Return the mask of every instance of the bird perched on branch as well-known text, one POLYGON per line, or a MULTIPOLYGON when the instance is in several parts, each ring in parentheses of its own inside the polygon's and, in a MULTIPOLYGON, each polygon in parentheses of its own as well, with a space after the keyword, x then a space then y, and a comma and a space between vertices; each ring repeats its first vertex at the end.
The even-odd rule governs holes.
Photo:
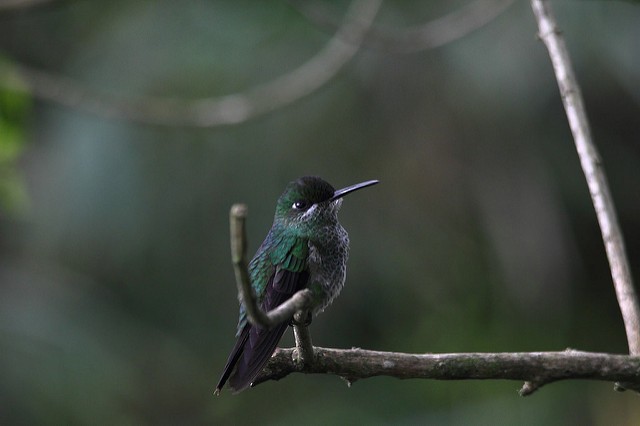
MULTIPOLYGON (((329 306, 344 286, 349 247, 348 234, 338 221, 337 215, 344 196, 357 190, 376 184, 377 180, 367 181, 338 190, 319 177, 302 177, 289 183, 277 202, 274 222, 266 238, 249 264, 249 270, 252 287, 262 310, 268 312, 282 304, 300 290, 307 288, 312 292, 312 304, 311 313, 315 316, 329 306)), ((269 329, 254 326, 248 321, 244 306, 241 301, 240 314, 236 343, 231 352, 215 391, 217 395, 228 380, 230 388, 236 393, 249 387, 273 353, 288 324, 287 320, 269 329)))

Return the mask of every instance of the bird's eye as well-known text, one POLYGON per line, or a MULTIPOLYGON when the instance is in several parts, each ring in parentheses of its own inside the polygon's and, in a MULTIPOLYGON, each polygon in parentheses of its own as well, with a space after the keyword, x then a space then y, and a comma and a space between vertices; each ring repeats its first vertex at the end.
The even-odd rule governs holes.
POLYGON ((297 210, 305 210, 309 207, 309 203, 308 202, 301 200, 299 200, 294 202, 292 207, 297 210))

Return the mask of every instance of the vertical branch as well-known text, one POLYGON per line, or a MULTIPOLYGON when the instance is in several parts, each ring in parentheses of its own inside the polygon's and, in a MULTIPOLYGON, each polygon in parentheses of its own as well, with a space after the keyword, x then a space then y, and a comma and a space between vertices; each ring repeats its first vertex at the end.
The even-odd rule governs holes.
POLYGON ((296 347, 296 351, 295 356, 296 360, 304 366, 310 365, 313 361, 313 347, 311 337, 308 328, 308 320, 310 313, 309 311, 298 311, 294 316, 294 335, 296 347))
POLYGON ((630 354, 640 355, 640 310, 633 284, 621 230, 617 220, 614 205, 599 155, 592 139, 581 94, 564 40, 557 25, 548 0, 531 0, 532 7, 539 29, 539 36, 547 47, 559 87, 564 106, 580 160, 581 166, 585 175, 597 216, 609 263, 618 302, 624 322, 630 354))
POLYGON ((238 298, 245 308, 249 319, 253 324, 259 324, 267 327, 271 325, 268 318, 257 304, 254 292, 251 286, 251 282, 248 270, 248 263, 246 254, 247 248, 245 227, 247 214, 247 206, 243 204, 234 204, 230 211, 230 234, 231 254, 238 292, 238 298))

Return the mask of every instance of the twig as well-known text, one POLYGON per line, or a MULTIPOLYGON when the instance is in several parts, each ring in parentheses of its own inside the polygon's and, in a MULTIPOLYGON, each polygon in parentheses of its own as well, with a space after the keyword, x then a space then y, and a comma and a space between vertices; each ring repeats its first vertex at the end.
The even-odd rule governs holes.
POLYGON ((357 380, 377 376, 387 376, 403 379, 471 380, 490 379, 516 380, 525 382, 519 393, 523 396, 527 396, 546 384, 561 380, 576 379, 587 379, 613 382, 623 381, 640 385, 640 357, 568 350, 559 352, 505 353, 413 354, 364 350, 355 348, 348 350, 314 347, 314 357, 312 363, 301 366, 292 359, 293 348, 277 350, 263 371, 254 382, 254 386, 269 380, 279 380, 292 373, 332 374, 345 378, 349 384, 357 380))
POLYGON ((354 0, 351 5, 339 29, 322 50, 300 67, 269 82, 240 93, 191 101, 161 98, 142 97, 137 99, 119 100, 90 91, 71 79, 50 74, 21 65, 2 64, 4 79, 0 73, 0 85, 18 91, 26 91, 34 96, 73 108, 85 110, 105 117, 158 125, 208 127, 237 124, 286 106, 316 91, 334 77, 344 65, 348 63, 358 51, 362 41, 380 7, 382 0, 354 0))
POLYGON ((295 358, 298 363, 304 365, 313 362, 313 347, 311 337, 308 328, 307 318, 309 314, 309 311, 298 311, 294 316, 294 335, 296 346, 295 358))
POLYGON ((265 328, 269 328, 288 320, 298 311, 309 309, 312 300, 311 293, 308 289, 299 291, 287 301, 268 313, 263 312, 258 305, 255 294, 252 288, 248 269, 245 228, 247 213, 247 207, 243 204, 234 204, 230 211, 230 230, 231 254, 238 292, 238 298, 245 307, 248 319, 253 325, 265 328))
MULTIPOLYGON (((512 4, 515 0, 476 0, 446 15, 417 26, 399 30, 393 30, 376 26, 372 26, 362 44, 369 48, 374 48, 397 53, 411 53, 443 46, 459 39, 488 24, 501 14, 512 4)), ((313 1, 295 0, 290 2, 299 12, 316 25, 334 30, 339 22, 326 11, 326 4, 313 1)), ((353 42, 347 38, 346 41, 353 42)))
POLYGON ((247 206, 243 204, 234 204, 230 211, 230 237, 232 264, 233 264, 239 300, 244 306, 250 322, 255 325, 259 325, 266 328, 271 327, 271 323, 265 313, 258 307, 254 291, 252 287, 248 267, 246 243, 246 228, 247 206))
POLYGON ((609 262, 615 290, 625 327, 630 355, 640 355, 640 309, 633 284, 621 230, 616 215, 614 205, 600 158, 592 138, 580 90, 565 43, 554 17, 553 13, 547 0, 532 0, 531 4, 539 27, 539 36, 547 47, 556 77, 583 171, 585 175, 596 213, 609 262))

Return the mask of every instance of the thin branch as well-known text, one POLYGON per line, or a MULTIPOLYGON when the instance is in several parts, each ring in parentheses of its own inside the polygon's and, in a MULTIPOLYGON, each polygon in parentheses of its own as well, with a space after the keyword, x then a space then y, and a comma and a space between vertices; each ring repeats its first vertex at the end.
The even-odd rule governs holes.
POLYGON ((353 0, 341 26, 323 49, 300 67, 269 82, 240 93, 191 101, 161 98, 141 98, 126 100, 119 100, 92 92, 71 79, 50 74, 21 65, 3 64, 4 78, 0 78, 0 84, 13 90, 26 91, 34 96, 73 108, 81 109, 106 117, 157 125, 207 127, 237 124, 284 107, 317 90, 333 78, 358 52, 360 44, 379 10, 382 0, 353 0))
MULTIPOLYGON (((397 53, 412 53, 442 46, 457 40, 486 25, 502 14, 507 8, 513 4, 515 0, 476 0, 439 18, 427 22, 418 26, 397 30, 372 26, 365 39, 360 43, 369 48, 374 48, 397 53)), ((334 30, 339 23, 327 9, 326 4, 313 1, 297 0, 289 2, 310 21, 321 27, 334 30)), ((346 41, 353 42, 347 38, 346 41)))
POLYGON ((272 325, 264 312, 259 308, 251 283, 250 276, 248 270, 246 234, 246 228, 247 206, 243 204, 234 204, 230 211, 230 237, 232 264, 233 264, 239 300, 244 306, 249 320, 252 324, 268 328, 272 325))
POLYGON ((304 365, 313 362, 313 347, 311 337, 308 328, 309 311, 299 311, 294 314, 294 335, 296 346, 295 360, 300 364, 304 365))
POLYGON ((298 292, 287 301, 268 313, 264 312, 258 305, 256 297, 252 287, 248 270, 246 235, 246 227, 247 207, 243 204, 234 204, 230 211, 230 231, 231 253, 239 299, 245 308, 248 320, 254 325, 265 328, 269 328, 288 320, 298 311, 309 309, 312 301, 311 292, 305 289, 298 292))
POLYGON ((630 355, 640 355, 640 308, 632 280, 629 264, 626 254, 623 237, 617 218, 613 201, 600 157, 592 138, 581 93, 564 40, 559 29, 548 1, 544 0, 532 0, 531 4, 539 27, 539 36, 547 47, 559 87, 562 99, 581 164, 589 189, 595 209, 611 270, 615 290, 625 327, 630 355))
POLYGON ((561 380, 576 379, 587 379, 613 382, 622 381, 640 385, 640 357, 568 350, 560 352, 503 353, 408 354, 404 353, 372 351, 355 348, 348 350, 314 347, 314 355, 313 362, 302 366, 293 359, 294 348, 277 350, 265 368, 255 381, 254 386, 269 380, 279 380, 293 373, 318 374, 330 374, 342 377, 350 384, 357 380, 377 376, 387 376, 402 379, 469 380, 494 379, 516 380, 525 382, 519 393, 523 396, 529 395, 546 384, 561 380))

